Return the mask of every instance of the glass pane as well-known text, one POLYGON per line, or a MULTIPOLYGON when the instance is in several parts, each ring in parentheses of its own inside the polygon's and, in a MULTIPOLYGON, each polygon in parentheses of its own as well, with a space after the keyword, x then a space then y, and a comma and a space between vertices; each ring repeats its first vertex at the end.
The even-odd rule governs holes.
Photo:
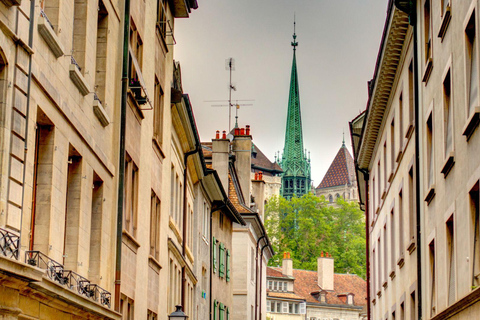
POLYGON ((471 61, 470 84, 469 108, 469 116, 473 111, 473 110, 477 105, 478 107, 478 90, 479 92, 478 83, 478 71, 477 54, 476 41, 476 37, 474 37, 472 45, 471 61))

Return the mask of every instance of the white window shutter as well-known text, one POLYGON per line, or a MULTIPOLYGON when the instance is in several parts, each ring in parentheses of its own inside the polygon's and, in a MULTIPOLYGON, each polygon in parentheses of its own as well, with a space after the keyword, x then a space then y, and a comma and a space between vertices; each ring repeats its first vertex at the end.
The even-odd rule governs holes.
POLYGON ((267 300, 267 305, 266 306, 267 312, 270 312, 271 310, 271 301, 269 300, 267 300))
POLYGON ((282 313, 288 313, 288 302, 282 302, 282 313))
POLYGON ((301 302, 300 305, 300 314, 306 314, 306 302, 301 302))

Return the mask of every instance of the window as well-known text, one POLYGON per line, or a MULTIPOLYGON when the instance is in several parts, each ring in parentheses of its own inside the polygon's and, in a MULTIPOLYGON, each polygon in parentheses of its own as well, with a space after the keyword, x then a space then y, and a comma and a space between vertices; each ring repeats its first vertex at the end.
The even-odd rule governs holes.
POLYGON ((220 243, 219 246, 219 276, 223 278, 225 274, 225 247, 223 243, 220 243))
POLYGON ((92 200, 91 209, 90 241, 89 275, 89 277, 95 276, 96 277, 100 277, 101 251, 102 220, 103 204, 103 182, 99 176, 94 172, 93 173, 92 200))
POLYGON ((443 83, 443 92, 444 114, 444 145, 445 155, 444 153, 445 158, 448 158, 450 152, 453 151, 453 113, 452 109, 451 88, 451 74, 449 69, 443 83))
POLYGON ((79 237, 73 236, 79 233, 80 229, 80 222, 81 211, 80 213, 82 194, 81 190, 82 180, 82 158, 71 144, 69 147, 67 178, 66 203, 65 207, 66 211, 65 216, 64 246, 63 251, 63 263, 66 268, 70 268, 77 267, 77 257, 76 253, 80 244, 79 241, 79 237))
POLYGON ((385 197, 387 188, 387 182, 388 178, 387 173, 387 147, 386 140, 383 147, 383 190, 382 199, 385 197))
MULTIPOLYGON (((132 18, 131 20, 130 25, 130 45, 131 49, 133 52, 133 58, 135 58, 137 62, 139 67, 142 68, 143 62, 143 42, 134 22, 132 18)), ((135 71, 140 71, 141 73, 141 70, 134 70, 133 66, 130 75, 131 73, 131 78, 137 78, 136 75, 135 71)))
POLYGON ((388 269, 387 265, 388 261, 387 244, 387 239, 388 235, 387 230, 387 225, 385 222, 383 229, 383 259, 384 263, 383 272, 384 270, 383 279, 384 283, 382 284, 385 286, 388 280, 388 269))
MULTIPOLYGON (((375 214, 376 206, 376 188, 375 177, 373 177, 372 180, 372 218, 375 214)), ((373 223, 373 218, 372 221, 373 223)))
POLYGON ((428 62, 428 59, 432 57, 432 48, 431 29, 430 8, 430 1, 432 0, 425 0, 424 7, 424 30, 425 52, 425 62, 428 62))
POLYGON ((166 35, 167 28, 167 24, 166 7, 165 8, 167 0, 157 0, 157 30, 163 39, 165 39, 166 35))
POLYGON ((221 304, 220 302, 219 307, 219 320, 224 320, 225 307, 222 302, 221 304))
MULTIPOLYGON (((256 270, 255 269, 256 264, 255 261, 255 252, 253 248, 251 248, 251 281, 254 281, 255 279, 255 274, 256 270)), ((276 288, 275 289, 276 291, 276 288)))
POLYGON ((411 134, 414 123, 414 89, 415 91, 414 84, 413 62, 412 60, 409 65, 408 72, 408 87, 409 85, 408 94, 408 128, 406 133, 406 137, 407 137, 411 134))
MULTIPOLYGON (((403 147, 403 143, 404 133, 403 135, 404 126, 403 117, 404 119, 403 98, 403 93, 401 93, 399 97, 399 115, 398 119, 399 119, 398 123, 399 131, 399 138, 398 142, 399 148, 399 153, 402 152, 403 147)), ((395 159, 399 161, 401 159, 395 159)))
MULTIPOLYGON (((372 299, 376 298, 375 297, 377 281, 377 258, 375 246, 372 251, 372 289, 371 296, 373 297, 372 299)), ((322 302, 324 301, 319 301, 322 302)))
POLYGON ((81 0, 74 0, 74 9, 73 7, 74 18, 73 29, 72 62, 75 60, 79 67, 80 71, 85 73, 86 61, 86 48, 87 40, 86 42, 87 19, 88 6, 87 1, 81 0))
POLYGON ((122 319, 127 320, 133 320, 134 318, 134 300, 123 295, 122 295, 120 303, 120 311, 123 315, 122 319))
POLYGON ((277 301, 276 304, 276 311, 277 313, 281 313, 282 311, 282 303, 277 301))
POLYGON ((155 78, 155 84, 154 109, 153 111, 154 121, 153 125, 154 137, 155 140, 161 147, 163 139, 163 121, 164 99, 164 94, 160 84, 156 76, 155 78))
POLYGON ((217 313, 218 304, 217 300, 214 300, 213 305, 213 320, 217 320, 217 316, 218 312, 217 313))
POLYGON ((230 280, 230 259, 231 253, 230 255, 230 250, 226 250, 226 281, 229 282, 230 280))
POLYGON ((416 304, 415 291, 413 291, 410 295, 410 318, 408 319, 416 319, 416 304))
POLYGON ((98 5, 97 28, 96 51, 96 56, 95 89, 95 93, 99 100, 103 103, 103 107, 105 107, 106 74, 107 58, 107 54, 108 48, 107 44, 108 34, 108 12, 104 4, 103 0, 99 0, 98 5))
POLYGON ((275 292, 276 291, 278 290, 277 284, 277 281, 274 281, 273 287, 275 292))
POLYGON ((382 261, 386 261, 384 260, 381 254, 381 252, 383 248, 381 245, 384 244, 381 242, 381 238, 379 235, 378 242, 378 257, 377 261, 378 263, 378 275, 379 279, 378 288, 379 292, 383 283, 383 268, 382 261))
POLYGON ((271 280, 269 280, 268 283, 268 288, 270 291, 273 290, 273 284, 271 280))
POLYGON ((394 209, 393 207, 391 211, 390 224, 390 245, 391 265, 392 272, 396 271, 395 270, 396 263, 396 259, 395 232, 395 220, 394 209))
POLYGON ((475 109, 479 104, 479 91, 478 68, 478 58, 476 38, 475 15, 475 11, 474 11, 468 23, 465 31, 466 35, 467 60, 467 70, 468 74, 467 78, 469 82, 468 99, 468 117, 473 113, 475 109))
POLYGON ((405 320, 405 305, 403 301, 400 305, 400 316, 399 320, 405 320))
POLYGON ((433 317, 436 313, 436 297, 435 278, 436 274, 435 259, 435 244, 434 240, 432 240, 429 245, 429 257, 430 263, 429 261, 430 267, 430 276, 429 280, 430 284, 430 317, 433 317))
POLYGON ((193 224, 194 220, 192 206, 189 202, 187 208, 187 211, 188 215, 187 220, 188 233, 187 240, 187 244, 189 248, 189 249, 193 251, 193 224))
POLYGON ((380 161, 379 159, 377 166, 377 182, 378 192, 377 206, 379 209, 380 205, 382 193, 381 184, 381 172, 380 161))
POLYGON ((216 273, 217 271, 217 241, 214 236, 212 239, 212 249, 213 267, 213 273, 216 273))
POLYGON ((125 163, 125 184, 124 191, 125 189, 124 204, 124 228, 131 236, 136 237, 137 227, 137 208, 138 186, 138 169, 131 157, 127 153, 125 163))
MULTIPOLYGON (((395 171, 395 165, 396 161, 395 148, 396 148, 395 143, 395 119, 392 119, 391 125, 390 128, 391 144, 390 148, 391 152, 390 158, 391 157, 390 161, 391 165, 391 171, 390 178, 393 178, 393 175, 395 171)), ((389 179, 390 181, 392 180, 390 179, 389 179)))
POLYGON ((415 234, 416 228, 415 230, 416 222, 416 195, 414 187, 414 177, 413 166, 409 169, 408 178, 408 191, 409 195, 408 202, 409 230, 409 251, 411 250, 410 246, 415 243, 415 234))
POLYGON ((158 318, 157 314, 150 310, 148 310, 147 313, 147 320, 157 320, 158 318))
POLYGON ((403 254, 404 250, 404 226, 405 220, 404 222, 403 202, 403 190, 400 190, 399 195, 398 207, 399 223, 398 222, 399 228, 399 236, 398 251, 401 259, 405 255, 403 254))
POLYGON ((427 138, 426 136, 427 142, 427 166, 428 170, 427 171, 428 175, 427 180, 428 184, 428 188, 431 188, 434 182, 434 154, 433 131, 433 115, 431 112, 429 116, 428 116, 426 129, 427 138))
POLYGON ((176 170, 176 168, 172 163, 171 172, 171 209, 170 213, 177 227, 180 227, 182 224, 182 214, 183 200, 182 202, 183 194, 183 190, 181 180, 176 170))
POLYGON ((158 261, 159 260, 160 234, 160 200, 152 189, 151 196, 151 201, 150 224, 150 255, 158 261))
POLYGON ((480 200, 479 183, 478 181, 471 190, 469 194, 470 196, 470 207, 472 219, 473 233, 473 242, 472 240, 473 248, 473 255, 474 259, 472 259, 473 266, 472 269, 472 274, 473 284, 477 286, 479 285, 480 264, 480 246, 479 239, 480 230, 479 232, 480 204, 480 200))
POLYGON ((208 206, 206 202, 204 200, 203 205, 203 235, 204 239, 208 239, 209 229, 209 215, 210 211, 208 206))
POLYGON ((453 214, 446 223, 447 239, 447 262, 448 266, 447 277, 448 281, 447 285, 448 289, 448 305, 454 304, 455 300, 455 287, 456 283, 455 278, 455 262, 454 229, 454 225, 453 214))

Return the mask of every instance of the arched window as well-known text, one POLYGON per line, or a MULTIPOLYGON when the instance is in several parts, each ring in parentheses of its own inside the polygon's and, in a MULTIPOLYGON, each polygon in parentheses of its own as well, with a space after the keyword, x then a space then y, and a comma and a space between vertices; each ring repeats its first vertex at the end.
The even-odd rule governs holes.
POLYGON ((332 203, 333 201, 333 196, 331 195, 329 195, 328 200, 329 198, 329 203, 332 203))
POLYGON ((340 196, 338 193, 335 195, 335 199, 338 199, 340 196))

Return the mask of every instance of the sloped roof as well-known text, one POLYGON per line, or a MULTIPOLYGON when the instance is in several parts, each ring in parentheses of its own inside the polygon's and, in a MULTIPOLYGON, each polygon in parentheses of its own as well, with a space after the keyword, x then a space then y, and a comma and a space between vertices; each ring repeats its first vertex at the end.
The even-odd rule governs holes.
POLYGON ((275 292, 267 290, 267 293, 268 297, 277 298, 288 299, 305 300, 304 298, 293 293, 283 292, 275 292))
POLYGON ((318 185, 317 189, 327 188, 337 186, 345 185, 350 184, 354 181, 355 177, 355 168, 353 159, 350 153, 344 144, 343 144, 334 159, 323 179, 322 182, 318 185))
MULTIPOLYGON (((363 307, 367 305, 367 300, 366 281, 354 274, 334 274, 334 291, 326 291, 326 304, 335 305, 347 305, 344 295, 351 292, 354 296, 354 306, 363 307)), ((323 289, 318 286, 318 276, 316 271, 293 269, 294 285, 294 294, 301 297, 310 303, 320 303, 314 296, 312 293, 317 293, 323 289)), ((267 277, 269 274, 269 269, 272 269, 277 272, 281 272, 281 268, 276 267, 267 267, 267 277)))
POLYGON ((274 269, 276 268, 267 267, 266 273, 267 277, 287 278, 289 278, 289 277, 285 275, 281 271, 274 269))
POLYGON ((275 162, 271 162, 265 155, 258 147, 257 145, 253 144, 252 145, 253 148, 252 153, 251 164, 253 169, 264 171, 264 173, 269 174, 275 174, 283 172, 283 171, 279 164, 275 162))

